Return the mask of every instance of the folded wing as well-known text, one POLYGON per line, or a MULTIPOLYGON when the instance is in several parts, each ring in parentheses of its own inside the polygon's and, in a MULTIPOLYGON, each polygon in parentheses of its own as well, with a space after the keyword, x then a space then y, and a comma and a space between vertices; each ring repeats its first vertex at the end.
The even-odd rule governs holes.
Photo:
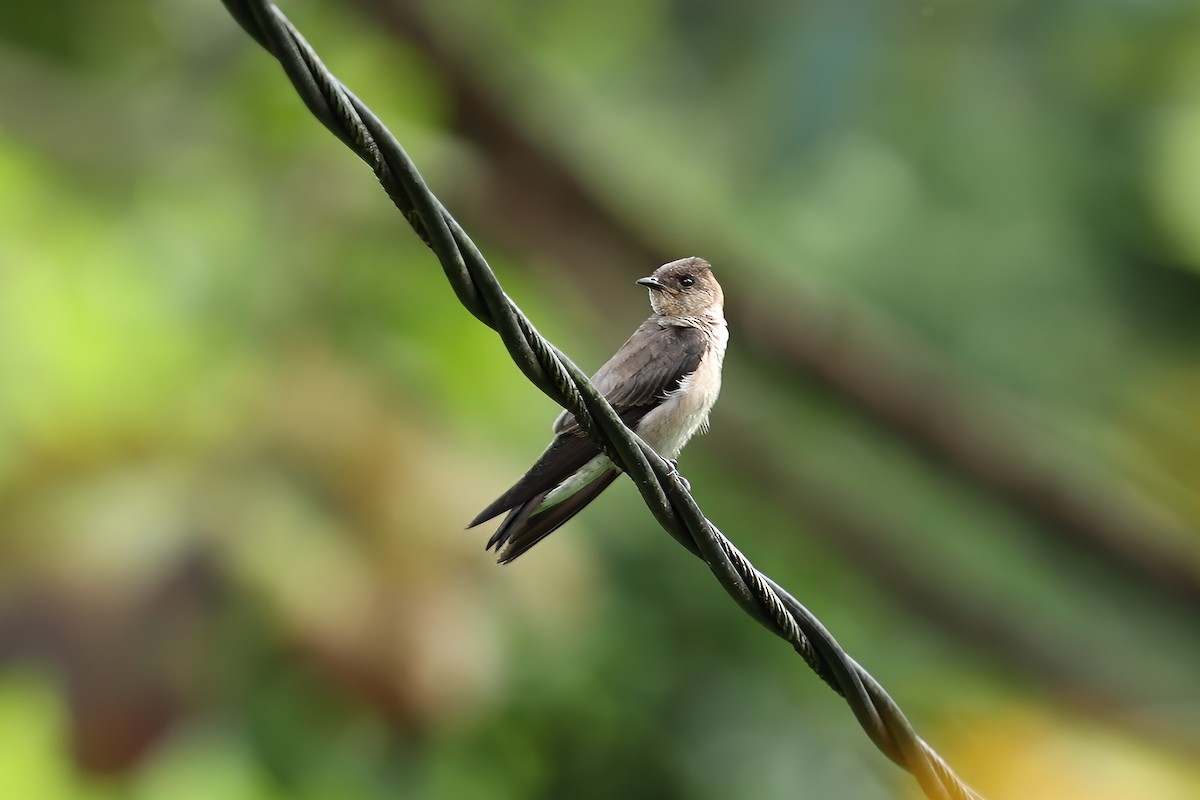
MULTIPOLYGON (((556 438, 530 469, 518 482, 481 512, 467 527, 473 527, 506 511, 510 512, 487 546, 501 549, 501 562, 511 561, 575 515, 611 484, 618 473, 615 468, 603 472, 577 491, 547 507, 540 507, 551 492, 601 453, 583 432, 572 414, 565 412, 555 421, 556 438)), ((706 342, 702 332, 695 328, 661 325, 658 317, 650 317, 593 377, 593 383, 605 396, 626 425, 634 428, 645 415, 662 403, 668 394, 677 389, 684 378, 696 370, 704 353, 706 342)))

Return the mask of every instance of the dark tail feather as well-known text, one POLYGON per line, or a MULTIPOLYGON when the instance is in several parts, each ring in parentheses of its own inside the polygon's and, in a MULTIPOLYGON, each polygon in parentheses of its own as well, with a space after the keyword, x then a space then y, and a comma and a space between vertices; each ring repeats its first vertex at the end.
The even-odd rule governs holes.
POLYGON ((504 512, 517 509, 523 504, 534 501, 534 508, 546 493, 560 484, 599 454, 597 448, 584 435, 560 435, 551 444, 524 476, 513 486, 481 512, 467 527, 471 528, 504 512))
POLYGON ((541 491, 531 496, 528 491, 522 491, 522 484, 518 483, 494 501, 482 511, 467 525, 467 529, 475 527, 507 511, 511 512, 505 522, 527 505, 531 509, 536 507, 549 491, 541 491))
MULTIPOLYGON (((501 513, 511 508, 511 500, 507 493, 496 500, 477 515, 466 527, 470 529, 497 516, 501 513)), ((538 497, 544 497, 544 493, 538 497)))
POLYGON ((499 563, 508 563, 515 559, 576 515, 613 482, 619 473, 616 469, 605 472, 566 500, 534 515, 533 511, 544 500, 546 493, 541 493, 510 512, 487 544, 487 549, 496 549, 499 554, 499 563))

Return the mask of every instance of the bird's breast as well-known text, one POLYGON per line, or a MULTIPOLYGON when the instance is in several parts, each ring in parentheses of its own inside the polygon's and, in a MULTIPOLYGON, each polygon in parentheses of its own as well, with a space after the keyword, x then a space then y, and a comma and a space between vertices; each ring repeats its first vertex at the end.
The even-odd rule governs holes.
POLYGON ((727 340, 727 330, 723 324, 705 332, 710 338, 709 346, 694 372, 684 378, 677 389, 668 394, 664 402, 644 417, 637 429, 638 434, 664 458, 674 459, 694 434, 707 428, 709 413, 719 394, 721 386, 721 372, 727 340))

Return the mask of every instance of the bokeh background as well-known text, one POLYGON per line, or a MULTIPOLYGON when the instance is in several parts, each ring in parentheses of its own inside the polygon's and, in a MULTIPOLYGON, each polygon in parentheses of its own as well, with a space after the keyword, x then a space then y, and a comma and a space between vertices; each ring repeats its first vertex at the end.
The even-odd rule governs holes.
MULTIPOLYGON (((296 0, 283 6, 333 70, 391 126, 539 329, 589 371, 598 367, 647 313, 636 279, 667 259, 707 256, 727 289, 732 342, 713 427, 680 461, 703 508, 758 565, 793 591, 903 706, 922 735, 989 798, 1197 798, 1200 789, 1200 12, 1190 0, 749 2, 625 0, 600 4, 521 0, 296 0)), ((424 798, 914 798, 915 783, 874 750, 846 707, 787 647, 744 617, 707 572, 662 532, 625 482, 515 565, 501 568, 481 549, 490 531, 462 527, 540 453, 557 409, 523 380, 494 336, 459 307, 438 266, 360 163, 308 115, 278 68, 213 0, 0 2, 0 797, 27 800, 424 798)))

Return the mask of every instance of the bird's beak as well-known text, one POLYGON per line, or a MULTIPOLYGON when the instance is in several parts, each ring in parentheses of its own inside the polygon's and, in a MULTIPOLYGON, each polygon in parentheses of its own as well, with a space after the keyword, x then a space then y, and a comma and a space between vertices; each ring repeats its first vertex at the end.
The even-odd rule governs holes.
POLYGON ((652 276, 650 277, 645 277, 637 280, 636 283, 640 285, 645 286, 651 289, 665 289, 666 285, 657 278, 652 276))

